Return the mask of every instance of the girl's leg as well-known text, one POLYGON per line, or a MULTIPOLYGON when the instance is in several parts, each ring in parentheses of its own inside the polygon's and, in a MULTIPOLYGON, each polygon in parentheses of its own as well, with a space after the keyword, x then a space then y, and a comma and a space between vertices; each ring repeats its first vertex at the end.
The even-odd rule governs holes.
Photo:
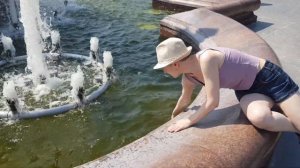
POLYGON ((294 126, 297 130, 298 133, 300 133, 300 94, 298 91, 297 93, 293 95, 287 99, 282 102, 278 104, 280 106, 284 113, 290 120, 294 126))
MULTIPOLYGON (((263 129, 270 131, 280 132, 281 131, 287 131, 296 132, 296 130, 290 119, 288 118, 284 115, 278 112, 272 111, 271 110, 271 109, 274 104, 272 100, 268 97, 262 94, 254 93, 253 94, 249 94, 242 97, 240 101, 240 105, 241 105, 243 111, 251 123, 257 127, 263 129)), ((300 109, 300 96, 298 100, 298 105, 300 109)))

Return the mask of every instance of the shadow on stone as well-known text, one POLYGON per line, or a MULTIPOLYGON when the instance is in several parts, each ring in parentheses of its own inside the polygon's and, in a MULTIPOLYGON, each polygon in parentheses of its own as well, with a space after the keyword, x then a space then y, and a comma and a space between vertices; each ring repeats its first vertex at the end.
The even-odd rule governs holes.
POLYGON ((256 21, 258 22, 249 25, 248 28, 250 28, 252 31, 257 32, 267 28, 273 25, 273 23, 264 22, 260 21, 256 21))
POLYGON ((272 6, 272 4, 268 3, 261 3, 261 6, 272 6))

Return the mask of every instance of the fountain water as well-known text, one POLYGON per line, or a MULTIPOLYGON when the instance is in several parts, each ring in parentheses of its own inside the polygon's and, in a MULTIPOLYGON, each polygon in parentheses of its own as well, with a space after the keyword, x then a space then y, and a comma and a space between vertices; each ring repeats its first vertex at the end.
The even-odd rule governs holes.
POLYGON ((94 61, 98 62, 99 60, 99 39, 96 37, 91 37, 90 42, 90 54, 89 54, 92 61, 94 61))
POLYGON ((41 21, 39 11, 39 0, 35 0, 27 1, 22 0, 20 1, 21 15, 21 22, 23 23, 24 29, 24 37, 26 45, 27 55, 27 68, 32 71, 33 79, 34 84, 37 85, 43 83, 49 78, 49 74, 47 66, 45 60, 45 58, 42 53, 43 46, 42 45, 42 40, 40 32, 44 32, 39 30, 40 29, 41 21), (34 25, 36 26, 31 26, 34 25))
POLYGON ((103 55, 104 67, 106 71, 106 75, 109 79, 112 74, 113 72, 113 66, 112 68, 113 64, 113 59, 112 55, 110 51, 104 51, 103 55))
POLYGON ((58 61, 60 56, 61 56, 62 52, 61 50, 60 37, 60 33, 56 30, 52 30, 51 33, 51 44, 52 46, 50 52, 51 60, 56 61, 58 61))
POLYGON ((71 78, 72 94, 73 98, 79 102, 80 103, 82 103, 84 98, 84 75, 79 65, 77 67, 77 72, 73 74, 72 74, 71 78))
POLYGON ((1 43, 0 45, 2 45, 2 49, 3 47, 2 52, 0 49, 0 55, 1 55, 8 58, 13 59, 14 56, 15 58, 15 52, 16 52, 15 48, 13 44, 13 42, 11 38, 6 36, 2 34, 1 33, 0 40, 1 38, 0 43, 1 43))
MULTIPOLYGON (((39 11, 39 0, 20 0, 21 15, 21 19, 24 29, 24 37, 26 45, 27 56, 23 56, 13 57, 12 59, 1 64, 11 66, 14 61, 18 62, 27 59, 27 65, 24 73, 15 74, 15 72, 5 74, 3 80, 10 81, 4 83, 3 94, 9 108, 5 107, 1 108, 1 99, 0 102, 0 118, 10 118, 14 119, 25 118, 32 118, 59 114, 81 106, 90 102, 102 94, 108 87, 113 76, 112 59, 111 52, 105 51, 103 57, 104 66, 99 60, 99 39, 93 36, 90 41, 90 57, 75 54, 63 53, 61 47, 60 35, 59 31, 53 29, 42 20, 39 11), (77 64, 77 72, 69 71, 79 62, 71 60, 80 60, 83 64, 82 68, 77 64), (24 100, 24 107, 20 108, 19 99, 24 100), (36 105, 46 106, 50 101, 49 108, 36 107, 36 105), (52 101, 59 102, 54 108, 52 101), (68 84, 73 88, 69 90, 68 84), (49 51, 49 53, 43 53, 43 51, 49 51), (83 77, 87 75, 87 80, 83 77), (85 89, 87 94, 85 96, 85 89)), ((1 37, 5 51, 9 50, 13 53, 15 53, 11 40, 5 36, 1 37)))
POLYGON ((5 82, 3 88, 3 96, 4 96, 9 107, 13 114, 17 114, 21 109, 19 105, 19 102, 17 93, 15 89, 15 85, 13 81, 7 81, 9 82, 5 82))

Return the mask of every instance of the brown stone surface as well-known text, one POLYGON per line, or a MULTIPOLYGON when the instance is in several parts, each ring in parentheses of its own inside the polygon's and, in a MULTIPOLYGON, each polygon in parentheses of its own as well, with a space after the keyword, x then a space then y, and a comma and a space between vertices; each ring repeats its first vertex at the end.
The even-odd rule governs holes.
MULTIPOLYGON (((197 125, 177 133, 168 133, 166 129, 174 120, 170 121, 136 141, 126 146, 103 157, 80 166, 79 167, 163 167, 169 168, 180 167, 228 167, 232 168, 253 167, 260 167, 266 164, 270 157, 275 144, 277 143, 278 134, 256 129, 249 122, 243 114, 232 90, 225 89, 221 89, 221 95, 219 107, 211 113, 197 125)), ((210 11, 205 8, 168 16, 161 21, 161 34, 164 36, 177 36, 182 38, 194 47, 195 51, 210 46, 222 46, 235 48, 270 60, 279 64, 277 57, 271 48, 258 36, 250 30, 236 22, 219 14, 210 11)), ((188 112, 182 114, 175 118, 175 121, 190 114, 200 107, 205 97, 204 92, 201 92, 189 108, 188 112)))
POLYGON ((187 12, 179 13, 165 17, 161 22, 161 36, 166 37, 174 36, 178 36, 184 39, 185 41, 190 43, 195 48, 200 49, 209 46, 219 46, 235 48, 248 53, 254 55, 264 58, 267 58, 273 62, 279 64, 278 58, 274 52, 264 40, 255 33, 244 26, 229 18, 203 8, 201 9, 194 10, 187 12))
POLYGON ((256 22, 257 18, 253 13, 253 11, 257 10, 260 6, 261 3, 260 0, 152 0, 152 4, 153 8, 158 9, 168 10, 172 10, 180 12, 187 11, 198 8, 203 8, 203 7, 216 12, 230 17, 244 24, 249 24, 255 22, 256 22))

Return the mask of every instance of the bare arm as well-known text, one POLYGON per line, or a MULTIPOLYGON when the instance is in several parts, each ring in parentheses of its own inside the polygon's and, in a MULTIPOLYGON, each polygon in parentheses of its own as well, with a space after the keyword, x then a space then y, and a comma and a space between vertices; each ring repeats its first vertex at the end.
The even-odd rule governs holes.
POLYGON ((200 62, 203 75, 205 83, 206 99, 206 100, 199 110, 188 118, 191 122, 191 125, 195 124, 206 116, 208 115, 208 113, 215 109, 218 106, 219 102, 219 91, 220 87, 219 76, 219 66, 217 56, 205 54, 201 56, 201 60, 200 62))
POLYGON ((184 76, 182 78, 182 92, 172 113, 172 118, 173 118, 182 112, 186 108, 187 108, 191 101, 191 97, 194 89, 195 87, 195 85, 191 82, 184 76))
POLYGON ((177 121, 175 125, 170 126, 168 129, 169 132, 176 132, 189 127, 190 126, 196 123, 208 115, 208 113, 212 111, 214 108, 218 106, 219 102, 219 87, 220 89, 219 82, 219 67, 218 60, 217 56, 206 53, 202 55, 201 54, 200 61, 201 69, 202 71, 205 83, 205 89, 207 97, 206 100, 199 110, 187 118, 177 121))

